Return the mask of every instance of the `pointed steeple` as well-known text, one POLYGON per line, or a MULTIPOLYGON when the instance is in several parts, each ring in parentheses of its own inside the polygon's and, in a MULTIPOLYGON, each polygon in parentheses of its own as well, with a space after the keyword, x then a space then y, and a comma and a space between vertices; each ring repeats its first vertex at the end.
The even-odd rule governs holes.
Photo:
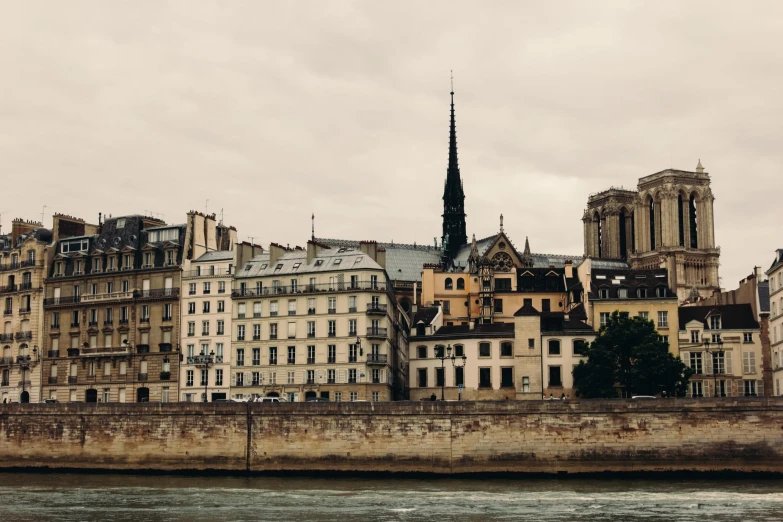
POLYGON ((523 267, 528 268, 533 268, 533 259, 530 248, 528 238, 526 235, 525 246, 524 251, 521 259, 523 267))
POLYGON ((696 172, 698 173, 702 173, 704 172, 704 168, 701 163, 700 159, 699 158, 698 163, 696 168, 696 172))
POLYGON ((448 238, 446 255, 452 259, 461 246, 467 244, 466 225, 464 207, 464 195, 458 163, 456 133, 453 81, 452 77, 450 124, 449 151, 448 165, 443 198, 444 205, 443 222, 443 239, 448 238))

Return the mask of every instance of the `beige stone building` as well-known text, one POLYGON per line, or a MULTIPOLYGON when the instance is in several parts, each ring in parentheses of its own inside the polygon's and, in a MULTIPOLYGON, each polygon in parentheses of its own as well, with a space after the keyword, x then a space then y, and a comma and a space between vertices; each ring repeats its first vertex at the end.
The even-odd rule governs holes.
POLYGON ((3 327, 0 335, 0 402, 40 402, 42 341, 43 337, 43 283, 46 263, 50 253, 51 231, 43 228, 41 223, 15 219, 10 234, 0 236, 0 298, 3 304, 3 327))
POLYGON ((773 373, 774 391, 775 395, 783 395, 783 248, 775 251, 775 257, 771 266, 766 272, 769 283, 769 294, 770 308, 769 327, 771 346, 771 353, 773 373))
POLYGON ((649 269, 666 268, 668 272, 668 284, 676 293, 680 302, 708 297, 720 289, 718 273, 720 249, 715 245, 713 207, 714 198, 710 185, 710 177, 699 162, 694 172, 669 169, 640 178, 636 191, 613 188, 590 196, 583 218, 585 256, 597 259, 625 259, 633 269, 649 269))
POLYGON ((679 316, 680 358, 696 372, 691 378, 689 396, 698 397, 728 397, 765 395, 762 366, 762 345, 760 341, 760 327, 749 304, 688 306, 680 309, 679 316))
POLYGON ((575 397, 573 370, 582 360, 587 361, 586 350, 590 343, 594 341, 596 335, 592 327, 586 323, 586 316, 583 305, 565 313, 559 313, 542 316, 541 325, 542 370, 543 397, 561 398, 563 396, 571 398, 575 397))
POLYGON ((170 225, 158 219, 139 215, 109 218, 97 225, 88 225, 82 220, 55 214, 53 232, 53 260, 47 268, 43 360, 43 396, 63 402, 168 402, 177 400, 180 356, 178 343, 180 336, 180 291, 183 260, 198 252, 199 223, 204 224, 200 213, 189 213, 187 223, 170 225))
POLYGON ((679 352, 678 325, 678 297, 668 285, 667 269, 642 270, 624 269, 614 267, 606 268, 613 263, 599 260, 587 259, 579 266, 578 273, 588 291, 585 296, 586 321, 597 331, 606 323, 613 312, 618 311, 631 317, 640 316, 653 322, 662 340, 668 344, 670 353, 676 356, 679 352))
POLYGON ((385 250, 373 242, 362 242, 359 248, 331 248, 312 239, 305 248, 289 249, 273 243, 268 252, 257 256, 237 267, 233 292, 233 318, 231 396, 236 399, 269 396, 285 397, 290 401, 303 401, 316 398, 332 401, 387 401, 404 397, 407 387, 407 344, 408 320, 396 300, 385 269, 385 250))

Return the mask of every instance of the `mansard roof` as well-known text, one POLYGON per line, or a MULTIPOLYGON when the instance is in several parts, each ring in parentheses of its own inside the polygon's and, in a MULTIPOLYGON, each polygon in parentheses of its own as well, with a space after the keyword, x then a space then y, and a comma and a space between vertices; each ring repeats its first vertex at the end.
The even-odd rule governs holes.
POLYGON ((428 307, 420 307, 414 315, 412 323, 414 327, 420 324, 427 325, 431 324, 433 320, 437 317, 440 307, 436 306, 432 306, 428 307))
POLYGON ((292 250, 284 252, 275 263, 270 263, 270 253, 264 253, 254 257, 236 270, 236 279, 256 277, 296 275, 323 272, 342 272, 354 270, 383 270, 383 268, 369 256, 361 251, 347 248, 322 250, 315 256, 310 264, 307 263, 307 250, 292 250))
MULTIPOLYGON (((620 299, 618 289, 624 288, 628 289, 647 288, 649 291, 644 299, 667 298, 675 298, 677 294, 668 287, 668 269, 643 270, 631 269, 619 270, 593 269, 591 274, 589 300, 600 300, 598 289, 608 289, 608 299, 620 299), (666 294, 662 297, 655 296, 655 289, 659 287, 666 287, 666 294)), ((629 291, 627 297, 621 299, 636 299, 638 294, 629 291)))
POLYGON ((709 329, 709 322, 707 318, 712 315, 721 315, 721 330, 744 330, 759 329, 759 324, 754 317, 752 308, 750 304, 733 304, 731 305, 684 306, 679 308, 679 324, 680 330, 685 330, 688 323, 695 320, 703 324, 705 329, 709 329))
MULTIPOLYGON (((398 243, 377 243, 378 248, 384 248, 386 252, 386 271, 391 281, 421 282, 422 267, 426 264, 437 264, 441 262, 441 250, 433 245, 422 245, 398 243)), ((317 242, 322 243, 330 247, 344 247, 358 249, 361 241, 315 238, 317 242)))

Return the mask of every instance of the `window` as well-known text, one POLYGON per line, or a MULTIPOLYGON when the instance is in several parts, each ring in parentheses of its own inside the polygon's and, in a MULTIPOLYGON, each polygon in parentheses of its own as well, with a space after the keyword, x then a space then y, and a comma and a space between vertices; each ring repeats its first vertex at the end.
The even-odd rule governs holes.
POLYGON ((691 352, 689 359, 689 367, 693 370, 695 374, 703 374, 703 354, 700 352, 691 352))
POLYGON ((336 298, 334 297, 329 297, 328 300, 328 313, 332 314, 336 313, 336 298))
POLYGON ((725 363, 726 359, 725 357, 725 353, 713 353, 712 355, 713 369, 713 373, 722 374, 726 373, 726 368, 725 363))
POLYGON ((510 278, 495 278, 495 291, 511 291, 512 287, 510 278))
POLYGON ((327 363, 335 363, 336 361, 336 345, 328 345, 327 350, 327 363))
POLYGON ((753 334, 751 333, 747 333, 747 332, 743 334, 743 342, 746 343, 752 343, 753 341, 753 334))
POLYGON ((599 288, 599 298, 603 299, 607 299, 609 296, 609 292, 607 288, 599 288))
POLYGON ((619 288, 618 289, 618 298, 624 299, 628 297, 628 292, 627 288, 621 287, 619 288))
MULTIPOLYGON (((513 343, 506 341, 500 343, 500 352, 501 357, 513 357, 513 343)), ((455 356, 457 356, 456 354, 455 352, 455 356)))
POLYGON ((561 355, 561 344, 559 340, 552 339, 548 341, 548 355, 553 356, 557 356, 561 355))
POLYGON ((331 369, 327 370, 327 383, 330 384, 335 384, 336 382, 336 372, 334 369, 331 369))
MULTIPOLYGON (((450 302, 449 300, 445 300, 442 302, 443 306, 443 313, 446 314, 450 314, 450 302)), ((502 304, 501 306, 501 312, 502 310, 502 304)), ((496 300, 496 304, 497 302, 499 300, 496 300)))
POLYGON ((721 334, 711 334, 711 342, 716 344, 721 342, 721 334))
POLYGON ((313 370, 307 370, 306 375, 306 384, 315 384, 315 371, 313 370))
POLYGON ((309 345, 307 348, 307 364, 315 364, 315 357, 316 347, 313 345, 309 345))
POLYGON ((237 349, 237 353, 236 364, 238 366, 244 366, 244 349, 240 348, 241 349, 237 349))
POLYGON ((260 340, 261 338, 261 325, 259 324, 254 324, 252 325, 253 331, 253 340, 260 340))
POLYGON ((752 380, 743 380, 744 396, 756 396, 756 382, 752 380))
POLYGON ((278 301, 271 301, 270 304, 270 316, 277 316, 279 311, 279 305, 278 301))
POLYGON ((645 287, 640 287, 638 288, 637 289, 637 297, 640 298, 647 298, 647 288, 645 287))
POLYGON ((217 301, 217 312, 221 313, 224 312, 225 312, 225 301, 221 300, 219 301, 217 301))
POLYGON ((608 322, 610 314, 607 312, 600 312, 600 326, 605 326, 608 322))
POLYGON ((252 366, 256 366, 260 365, 260 348, 253 348, 252 351, 252 366))
POLYGON ((209 326, 210 322, 207 320, 203 321, 202 322, 202 335, 205 336, 209 335, 209 326))
POLYGON ((691 332, 691 343, 699 343, 700 341, 700 333, 698 330, 694 330, 692 331, 691 332))
POLYGON ((437 387, 441 387, 445 385, 445 379, 444 368, 440 367, 442 368, 435 368, 435 373, 436 381, 435 386, 437 387))
POLYGON ((308 298, 308 314, 312 314, 311 315, 316 313, 316 299, 314 298, 308 298))
POLYGON ((187 370, 186 373, 186 386, 190 386, 189 387, 194 385, 194 370, 187 370))
POLYGON ((196 303, 194 302, 189 302, 188 305, 188 314, 195 314, 196 312, 196 303))
POLYGON ((498 313, 502 313, 503 311, 503 303, 502 299, 495 298, 494 301, 494 312, 498 313))
POLYGON ((374 402, 378 402, 379 400, 379 392, 372 392, 371 395, 372 399, 370 399, 374 402))
POLYGON ((549 312, 551 311, 550 300, 551 299, 542 299, 542 311, 545 312, 549 312))
POLYGON ((289 300, 288 303, 288 315, 296 315, 296 300, 289 300))
POLYGON ((202 313, 210 313, 210 302, 208 301, 204 301, 203 304, 202 309, 202 313))
POLYGON ((334 320, 329 320, 328 323, 328 336, 331 337, 335 337, 336 335, 336 321, 334 320))
POLYGON ((242 342, 245 338, 245 325, 238 325, 237 328, 237 340, 242 342))
POLYGON ((226 289, 225 281, 219 281, 218 284, 218 293, 225 293, 226 289))
POLYGON ((244 386, 244 373, 236 373, 235 376, 236 382, 236 386, 240 386, 238 387, 244 386))
POLYGON ((756 372, 755 353, 753 352, 747 351, 743 353, 743 374, 752 374, 756 372))
POLYGON ((535 339, 531 338, 529 338, 528 341, 528 345, 529 349, 534 349, 535 347, 535 339))
POLYGON ((358 400, 358 393, 356 392, 350 392, 349 397, 350 397, 350 401, 353 402, 358 400))
POLYGON ((342 392, 335 392, 334 395, 334 401, 337 402, 342 402, 342 392))
POLYGON ((667 335, 660 335, 659 338, 659 340, 663 343, 667 345, 669 344, 669 336, 667 335))
POLYGON ((277 347, 269 347, 269 364, 272 365, 276 365, 277 363, 277 347))
POLYGON ((667 291, 666 287, 661 286, 657 286, 659 287, 656 287, 656 297, 661 298, 662 298, 666 297, 667 293, 667 291))
POLYGON ((588 344, 585 340, 578 339, 573 341, 573 354, 576 356, 584 356, 587 354, 588 344))
POLYGON ((721 316, 719 315, 711 315, 709 319, 710 329, 716 330, 721 329, 721 316))
POLYGON ((491 357, 491 344, 487 342, 483 342, 479 343, 479 357, 491 357))
POLYGON ((700 381, 691 381, 690 385, 691 397, 703 397, 703 393, 702 382, 700 381))
POLYGON ((195 295, 196 293, 196 283, 190 283, 189 286, 189 295, 195 295))
POLYGON ((357 345, 355 344, 349 344, 349 347, 348 362, 357 362, 357 345))
POLYGON ((308 321, 307 324, 307 337, 312 338, 316 336, 316 325, 315 321, 308 321))
POLYGON ((217 320, 217 335, 224 335, 225 330, 224 327, 224 320, 217 320))
POLYGON ((195 336, 195 322, 193 321, 189 321, 187 327, 187 335, 190 336, 195 336))
POLYGON ((427 369, 425 368, 419 368, 418 371, 418 386, 424 388, 428 386, 427 379, 427 369))
POLYGON ((356 375, 358 370, 354 369, 349 369, 348 372, 348 383, 356 383, 357 381, 356 375))
POLYGON ((513 371, 513 367, 501 367, 501 382, 500 386, 504 388, 514 388, 513 371))
POLYGON ((277 339, 278 337, 278 327, 277 323, 270 323, 270 339, 277 339))
POLYGON ((492 388, 491 377, 491 368, 485 367, 481 367, 483 368, 479 368, 479 388, 492 388))
POLYGON ((426 359, 428 350, 427 346, 418 346, 417 349, 417 358, 422 359, 426 359))
POLYGON ((458 278, 457 281, 457 289, 459 290, 463 290, 465 287, 465 282, 463 278, 458 278))
POLYGON ((561 367, 559 366, 548 366, 549 384, 550 387, 562 387, 561 367))
POLYGON ((288 351, 287 364, 296 364, 296 347, 294 346, 288 346, 288 351))
POLYGON ((649 312, 645 311, 640 311, 638 314, 639 317, 645 320, 649 320, 649 312))
POLYGON ((659 311, 658 314, 658 328, 668 328, 668 311, 659 311))
POLYGON ((463 385, 464 387, 464 367, 455 367, 454 370, 454 385, 457 386, 463 385))
POLYGON ((446 290, 450 290, 453 289, 453 282, 452 278, 448 277, 446 277, 444 283, 444 287, 446 290))

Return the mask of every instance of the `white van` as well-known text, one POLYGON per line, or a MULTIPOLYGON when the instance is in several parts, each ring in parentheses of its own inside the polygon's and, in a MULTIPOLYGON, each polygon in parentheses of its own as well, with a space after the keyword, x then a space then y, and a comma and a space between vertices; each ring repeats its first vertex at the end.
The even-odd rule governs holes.
POLYGON ((259 397, 254 400, 254 402, 269 403, 284 403, 288 402, 286 398, 284 397, 259 397))

